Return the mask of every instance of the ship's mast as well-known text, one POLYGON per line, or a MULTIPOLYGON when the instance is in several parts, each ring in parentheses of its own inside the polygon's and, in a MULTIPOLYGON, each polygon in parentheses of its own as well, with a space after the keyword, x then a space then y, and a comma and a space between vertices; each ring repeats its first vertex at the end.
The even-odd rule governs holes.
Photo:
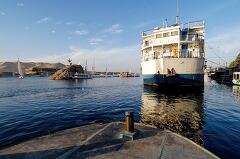
POLYGON ((106 62, 106 68, 105 77, 107 77, 108 73, 107 64, 106 62))
POLYGON ((177 11, 176 20, 176 24, 180 23, 179 22, 179 0, 177 0, 176 13, 177 11))
POLYGON ((94 56, 92 69, 92 74, 96 75, 95 74, 95 58, 94 56))
POLYGON ((176 5, 177 9, 176 7, 177 11, 177 17, 179 14, 179 0, 177 0, 177 7, 176 5))
POLYGON ((85 69, 85 73, 87 73, 87 60, 86 58, 85 69))
MULTIPOLYGON (((179 22, 179 0, 177 0, 176 11, 177 12, 176 19, 176 23, 178 26, 179 22)), ((178 54, 178 59, 180 56, 180 41, 179 39, 177 48, 178 54)), ((180 28, 179 30, 179 34, 181 37, 180 32, 180 28)))

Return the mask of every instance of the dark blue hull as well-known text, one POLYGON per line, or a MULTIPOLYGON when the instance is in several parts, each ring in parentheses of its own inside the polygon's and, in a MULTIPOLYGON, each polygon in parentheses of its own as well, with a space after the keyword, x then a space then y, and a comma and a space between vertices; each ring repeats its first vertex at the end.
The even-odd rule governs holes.
POLYGON ((169 76, 158 74, 155 74, 151 75, 143 75, 144 84, 146 85, 161 86, 203 86, 204 84, 204 74, 177 74, 173 76, 169 76))

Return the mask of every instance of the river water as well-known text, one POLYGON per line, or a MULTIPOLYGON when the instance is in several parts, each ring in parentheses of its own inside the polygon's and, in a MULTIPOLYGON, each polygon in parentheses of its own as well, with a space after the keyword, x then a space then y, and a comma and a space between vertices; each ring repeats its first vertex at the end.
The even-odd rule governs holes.
POLYGON ((45 78, 41 78, 32 77, 21 80, 14 78, 0 78, 0 147, 2 148, 25 140, 33 137, 76 126, 102 121, 109 121, 124 120, 124 111, 134 111, 134 116, 135 120, 141 122, 172 130, 181 134, 187 137, 211 151, 222 158, 240 158, 240 120, 240 87, 235 86, 231 87, 218 84, 206 78, 205 81, 205 86, 203 90, 172 90, 164 91, 143 86, 141 77, 137 78, 99 78, 86 80, 66 81, 52 81, 45 78))

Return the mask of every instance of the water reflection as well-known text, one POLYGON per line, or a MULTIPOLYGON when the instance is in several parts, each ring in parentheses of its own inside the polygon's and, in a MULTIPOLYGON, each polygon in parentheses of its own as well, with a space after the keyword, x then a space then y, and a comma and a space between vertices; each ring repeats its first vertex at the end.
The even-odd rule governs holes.
POLYGON ((236 100, 239 104, 240 102, 240 86, 234 85, 233 84, 232 91, 232 92, 234 96, 235 102, 236 100))
POLYGON ((240 86, 235 85, 231 88, 233 89, 233 93, 235 96, 239 96, 240 98, 240 86))
POLYGON ((203 100, 203 90, 191 91, 171 91, 163 92, 157 89, 149 88, 145 87, 142 96, 141 118, 141 122, 159 127, 160 128, 164 128, 181 134, 187 137, 200 144, 203 144, 202 140, 200 136, 203 128, 204 109, 203 100))

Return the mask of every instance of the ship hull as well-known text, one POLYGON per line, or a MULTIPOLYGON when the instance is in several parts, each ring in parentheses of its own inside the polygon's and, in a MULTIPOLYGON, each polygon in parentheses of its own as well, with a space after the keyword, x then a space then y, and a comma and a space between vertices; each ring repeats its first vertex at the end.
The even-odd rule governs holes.
POLYGON ((204 74, 203 70, 204 64, 204 59, 196 58, 161 58, 163 59, 159 59, 143 62, 142 65, 142 70, 143 80, 145 85, 160 86, 174 86, 172 87, 179 86, 203 86, 204 84, 204 74), (169 75, 169 70, 175 70, 170 74, 169 75))
POLYGON ((204 74, 177 74, 173 76, 169 76, 157 74, 151 74, 153 75, 147 74, 149 75, 143 75, 143 80, 145 85, 158 86, 163 86, 161 87, 168 86, 188 86, 203 86, 204 84, 204 74))

